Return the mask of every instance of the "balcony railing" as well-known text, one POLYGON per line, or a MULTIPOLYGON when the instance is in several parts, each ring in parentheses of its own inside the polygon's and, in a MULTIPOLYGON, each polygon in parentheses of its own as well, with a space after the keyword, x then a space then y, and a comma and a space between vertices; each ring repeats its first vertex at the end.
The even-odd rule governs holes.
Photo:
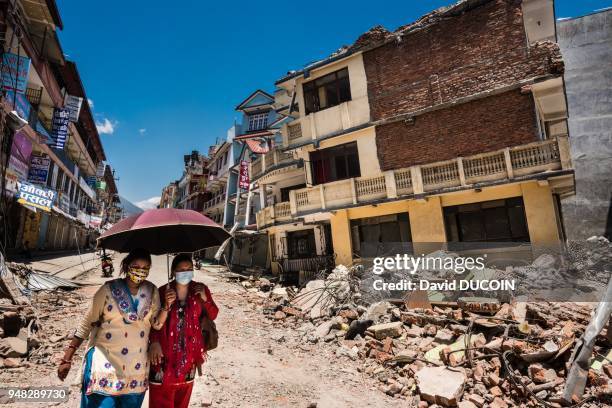
POLYGON ((332 209, 415 194, 431 193, 442 189, 466 186, 496 180, 511 180, 517 177, 544 172, 570 168, 569 147, 567 136, 504 149, 472 156, 418 166, 393 170, 372 176, 347 179, 290 191, 290 201, 281 203, 262 209, 257 215, 258 229, 278 222, 289 221, 294 217, 306 213, 332 209))
POLYGON ((273 167, 284 163, 288 163, 295 160, 291 152, 285 152, 278 149, 274 149, 260 156, 255 160, 251 164, 251 168, 250 173, 252 178, 254 179, 262 175, 269 169, 273 167))
POLYGON ((224 203, 226 195, 227 194, 223 193, 211 199, 204 203, 204 205, 203 210, 208 209, 216 206, 221 203, 224 203))

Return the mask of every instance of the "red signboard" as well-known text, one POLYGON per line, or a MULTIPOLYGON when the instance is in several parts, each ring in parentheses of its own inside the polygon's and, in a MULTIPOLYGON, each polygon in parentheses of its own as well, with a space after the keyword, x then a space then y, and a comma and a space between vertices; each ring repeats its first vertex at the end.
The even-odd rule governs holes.
POLYGON ((240 163, 239 186, 240 188, 245 190, 249 190, 250 179, 249 178, 248 162, 244 160, 243 159, 240 163))

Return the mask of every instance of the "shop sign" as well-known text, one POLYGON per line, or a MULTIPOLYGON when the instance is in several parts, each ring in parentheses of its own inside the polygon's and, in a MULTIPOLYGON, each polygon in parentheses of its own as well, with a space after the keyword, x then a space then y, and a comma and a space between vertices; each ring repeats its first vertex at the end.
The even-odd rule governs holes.
POLYGON ((240 163, 239 187, 240 188, 246 190, 250 189, 249 188, 250 183, 249 176, 249 170, 248 168, 249 164, 247 161, 243 160, 240 163))
POLYGON ((46 184, 47 182, 50 164, 50 158, 44 156, 32 155, 30 161, 30 166, 28 176, 28 181, 32 183, 39 184, 46 184))
POLYGON ((28 171, 32 149, 32 143, 26 134, 20 131, 15 133, 11 150, 11 154, 9 160, 9 164, 8 168, 14 172, 20 180, 26 180, 28 176, 28 171))
POLYGON ((18 182, 18 187, 17 198, 18 202, 24 205, 34 207, 46 211, 50 211, 56 196, 56 192, 52 190, 36 186, 26 182, 18 182))
POLYGON ((82 104, 84 98, 66 94, 64 102, 64 107, 69 113, 69 120, 73 122, 78 122, 78 119, 82 104))
POLYGON ((51 146, 58 149, 64 149, 65 144, 67 140, 68 135, 69 117, 69 112, 67 109, 59 108, 55 108, 52 121, 52 126, 51 137, 52 141, 51 146))
POLYGON ((26 90, 30 64, 30 59, 26 57, 17 55, 12 53, 4 53, 2 61, 2 69, 1 73, 3 90, 14 90, 19 93, 25 93, 26 90))

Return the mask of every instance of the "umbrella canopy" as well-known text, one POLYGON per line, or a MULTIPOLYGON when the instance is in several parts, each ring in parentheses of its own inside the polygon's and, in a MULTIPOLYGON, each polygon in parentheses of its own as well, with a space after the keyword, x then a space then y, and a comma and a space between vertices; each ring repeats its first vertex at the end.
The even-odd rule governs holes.
POLYGON ((97 241, 98 248, 110 249, 120 252, 126 252, 138 248, 143 248, 155 255, 180 252, 194 252, 206 248, 220 245, 230 237, 229 233, 209 218, 195 211, 169 208, 147 210, 140 214, 129 217, 121 221, 100 236, 97 241))

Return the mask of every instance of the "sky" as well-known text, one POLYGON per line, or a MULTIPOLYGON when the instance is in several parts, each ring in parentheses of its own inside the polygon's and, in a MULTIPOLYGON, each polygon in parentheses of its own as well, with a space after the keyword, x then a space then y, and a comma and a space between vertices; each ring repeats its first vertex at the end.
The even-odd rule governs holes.
MULTIPOLYGON (((351 0, 297 2, 279 1, 217 1, 183 0, 175 2, 156 0, 108 0, 104 1, 56 0, 65 28, 59 34, 66 57, 76 62, 94 113, 108 162, 115 170, 120 195, 143 207, 154 207, 164 185, 182 176, 183 155, 197 149, 204 153, 217 138, 225 138, 227 130, 240 117, 233 109, 253 91, 259 88, 273 93, 274 82, 287 72, 324 57, 343 45, 352 43, 359 35, 375 25, 382 25, 391 30, 415 20, 425 13, 454 2, 446 0, 384 0, 379 2, 351 0)), ((556 0, 556 18, 580 16, 612 5, 612 0, 556 0)))

